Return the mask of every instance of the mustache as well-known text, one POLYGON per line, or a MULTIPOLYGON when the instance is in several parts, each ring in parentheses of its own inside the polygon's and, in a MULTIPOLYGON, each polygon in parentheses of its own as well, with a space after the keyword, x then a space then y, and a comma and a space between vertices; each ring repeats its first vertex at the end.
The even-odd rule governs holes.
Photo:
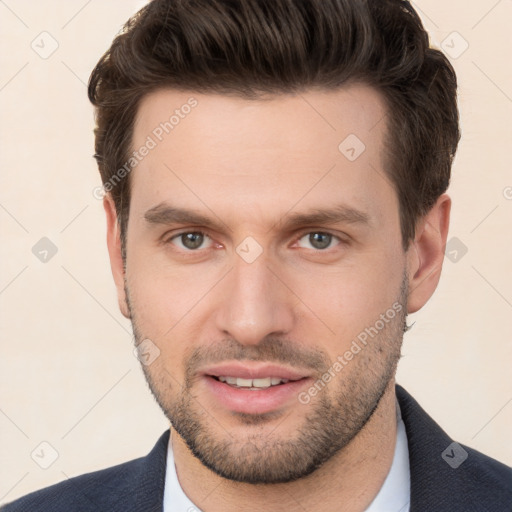
POLYGON ((330 362, 326 353, 318 349, 304 348, 295 342, 275 337, 266 337, 256 345, 245 346, 233 339, 226 339, 210 345, 195 348, 187 359, 186 368, 186 373, 190 376, 198 371, 201 367, 233 360, 240 361, 255 361, 273 363, 279 363, 285 365, 314 371, 320 373, 324 372, 329 367, 330 362))

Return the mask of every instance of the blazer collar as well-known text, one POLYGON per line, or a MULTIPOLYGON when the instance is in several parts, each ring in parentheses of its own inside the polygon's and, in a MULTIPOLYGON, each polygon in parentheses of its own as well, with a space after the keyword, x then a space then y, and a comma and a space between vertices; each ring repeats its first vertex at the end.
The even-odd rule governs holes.
POLYGON ((167 450, 170 434, 169 430, 164 432, 148 455, 132 462, 127 468, 129 474, 125 474, 122 483, 116 482, 115 486, 108 490, 109 501, 108 510, 112 512, 125 512, 129 510, 149 512, 163 512, 163 499, 165 479, 167 450))

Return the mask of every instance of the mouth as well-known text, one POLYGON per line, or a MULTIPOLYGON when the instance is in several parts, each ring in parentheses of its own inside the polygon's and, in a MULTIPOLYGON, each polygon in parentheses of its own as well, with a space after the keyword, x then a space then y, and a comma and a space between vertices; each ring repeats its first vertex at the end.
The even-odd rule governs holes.
POLYGON ((262 414, 298 404, 298 394, 303 387, 310 384, 312 377, 306 373, 275 365, 261 364, 247 364, 233 363, 221 365, 205 370, 202 375, 206 390, 215 407, 219 406, 232 412, 239 412, 249 414, 262 414))
POLYGON ((230 386, 236 388, 250 389, 256 391, 288 383, 292 380, 276 377, 266 377, 253 379, 233 377, 234 376, 212 376, 213 378, 230 386))

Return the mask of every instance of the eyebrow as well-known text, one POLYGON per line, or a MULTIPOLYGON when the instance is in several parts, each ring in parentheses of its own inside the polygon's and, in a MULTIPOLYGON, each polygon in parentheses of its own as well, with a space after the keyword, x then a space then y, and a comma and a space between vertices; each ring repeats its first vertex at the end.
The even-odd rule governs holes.
MULTIPOLYGON (((315 208, 303 213, 293 213, 288 215, 284 215, 274 226, 278 225, 284 230, 291 230, 303 226, 308 226, 324 224, 331 225, 340 223, 349 224, 358 224, 367 226, 371 226, 371 219, 369 215, 361 210, 343 205, 337 205, 331 208, 315 208)), ((176 207, 164 202, 151 208, 145 212, 144 218, 148 224, 157 225, 188 224, 198 225, 217 230, 221 229, 221 225, 227 226, 220 219, 217 221, 195 211, 184 208, 176 207)))
POLYGON ((331 225, 340 223, 349 224, 358 224, 370 226, 371 222, 370 216, 366 213, 355 208, 344 205, 337 205, 331 208, 315 208, 303 213, 294 213, 284 217, 285 218, 277 223, 282 225, 284 229, 293 229, 301 226, 316 225, 322 224, 327 225, 331 225))
POLYGON ((167 203, 163 202, 145 212, 144 217, 147 223, 157 225, 161 224, 165 225, 178 224, 193 224, 202 225, 206 227, 218 229, 220 224, 224 224, 221 221, 217 222, 212 220, 208 217, 192 210, 172 206, 167 203))

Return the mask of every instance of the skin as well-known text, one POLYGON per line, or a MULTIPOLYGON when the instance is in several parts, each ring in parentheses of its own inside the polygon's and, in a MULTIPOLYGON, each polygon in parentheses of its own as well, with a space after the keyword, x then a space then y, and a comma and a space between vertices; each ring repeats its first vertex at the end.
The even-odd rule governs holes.
POLYGON ((182 435, 171 426, 172 446, 180 485, 192 501, 204 511, 316 510, 320 502, 323 510, 364 511, 381 488, 392 461, 396 437, 394 375, 400 354, 405 314, 419 310, 432 295, 439 281, 449 222, 450 198, 443 194, 426 216, 418 221, 415 238, 404 253, 401 241, 398 198, 383 168, 386 107, 379 93, 359 83, 333 91, 308 90, 301 94, 250 100, 229 96, 164 90, 146 96, 139 107, 132 147, 139 148, 156 126, 193 96, 199 103, 142 161, 130 174, 132 193, 126 243, 126 267, 122 259, 119 227, 112 198, 105 196, 108 248, 121 311, 132 320, 137 343, 149 338, 161 352, 151 365, 142 367, 158 402, 182 435), (273 361, 315 379, 351 347, 351 342, 399 300, 405 308, 305 406, 295 396, 269 415, 236 414, 216 401, 200 376, 200 369, 214 360, 273 361), (279 475, 299 466, 288 457, 301 446, 304 453, 322 444, 312 425, 329 434, 343 440, 309 473, 276 483, 257 484, 240 481, 249 474, 279 475), (346 219, 331 225, 325 222, 284 228, 289 215, 342 205, 364 214, 367 223, 346 219), (146 212, 164 203, 196 211, 218 225, 214 229, 201 224, 148 222, 146 212), (352 163, 337 148, 349 134, 356 134, 367 149, 352 163), (248 236, 256 240, 263 252, 250 264, 235 251, 248 236), (177 234, 201 231, 208 235, 198 250, 189 250, 177 234), (198 444, 202 459, 193 454, 184 432, 192 423, 204 434, 198 444), (308 233, 334 234, 326 250, 312 244, 308 233), (317 356, 318 366, 307 366, 317 356))

